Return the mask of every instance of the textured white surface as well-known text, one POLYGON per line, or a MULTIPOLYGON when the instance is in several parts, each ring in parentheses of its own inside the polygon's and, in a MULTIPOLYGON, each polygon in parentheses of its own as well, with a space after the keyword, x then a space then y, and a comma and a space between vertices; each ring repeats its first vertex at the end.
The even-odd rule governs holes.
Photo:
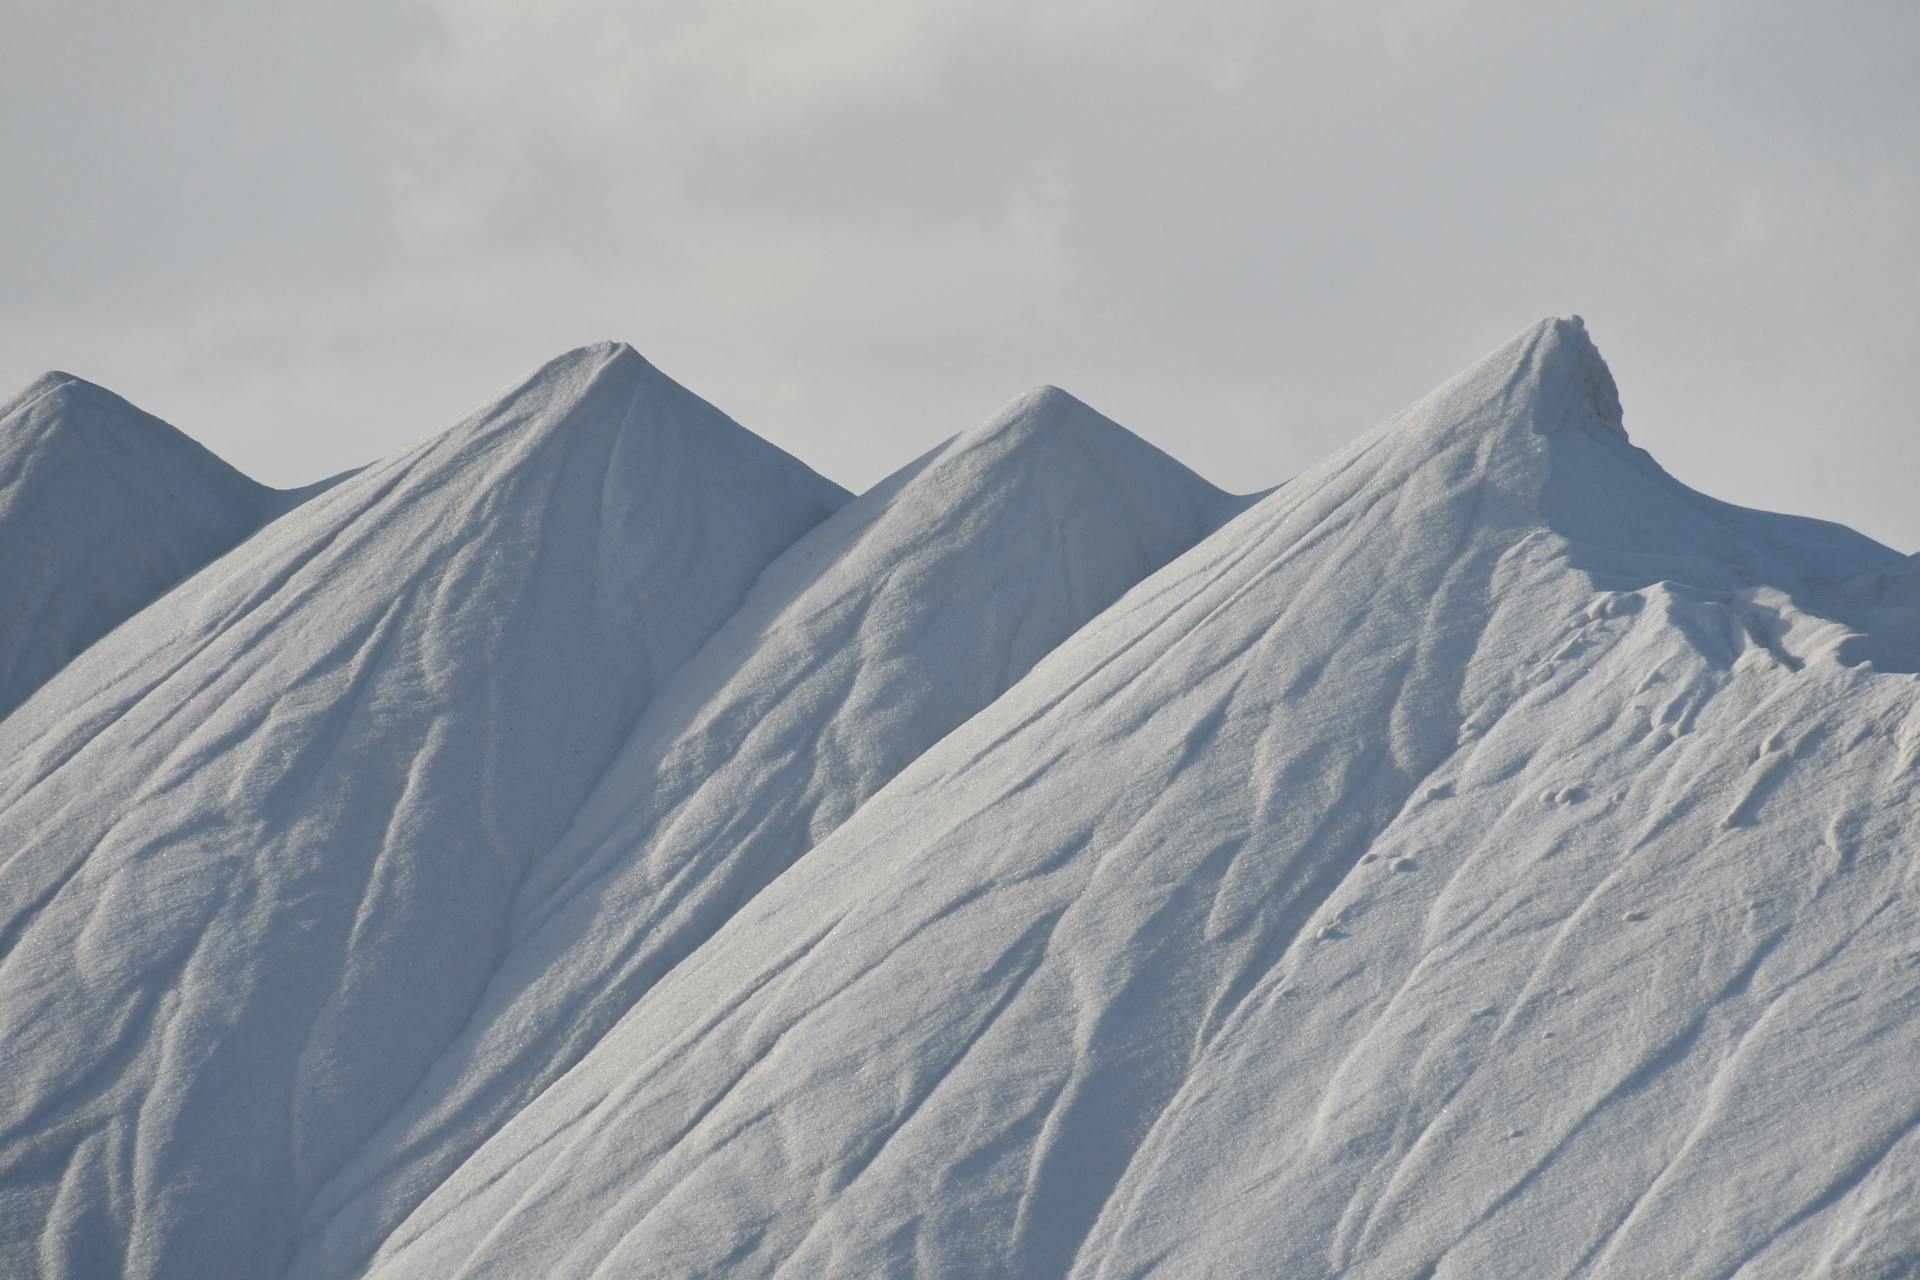
POLYGON ((1677 486, 1627 443, 1607 373, 1574 323, 1543 325, 1340 456, 1293 482, 1125 597, 993 706, 925 755, 651 992, 577 1068, 500 1132, 390 1238, 375 1274, 1280 1274, 1805 1274, 1819 1259, 1895 1258, 1912 1249, 1920 947, 1910 892, 1920 714, 1907 669, 1916 636, 1896 612, 1867 634, 1817 611, 1867 618, 1904 562, 1839 529, 1736 512, 1677 486))
POLYGON ((226 551, 272 517, 297 503, 306 491, 283 494, 258 485, 171 427, 100 387, 57 371, 45 375, 0 409, 0 625, 0 717, 14 708, 79 652, 182 578, 226 551))
POLYGON ((271 525, 85 654, 0 726, 0 1044, 0 1274, 252 1276, 277 1270, 304 1202, 400 1102, 465 1018, 507 938, 508 907, 523 869, 558 837, 657 684, 735 609, 762 566, 845 499, 839 490, 725 419, 624 348, 607 346, 565 355, 465 424, 399 458, 364 471, 271 525))
POLYGON ((1227 498, 1063 393, 1040 391, 852 502, 615 347, 564 356, 472 423, 323 495, 228 554, 83 655, 0 727, 0 1263, 9 1274, 524 1276, 836 1275, 1901 1276, 1920 1266, 1920 808, 1920 565, 1836 526, 1731 508, 1675 483, 1627 440, 1612 379, 1578 321, 1546 321, 1327 462, 1255 502, 1227 498))
POLYGON ((467 1027, 407 1105, 318 1197, 309 1229, 329 1224, 296 1273, 346 1274, 457 1161, 574 1062, 664 973, 911 761, 1020 678, 1040 658, 1134 583, 1182 552, 1243 506, 1063 392, 1044 388, 911 465, 836 513, 771 565, 739 611, 661 692, 559 845, 533 868, 516 894, 510 948, 467 1027))

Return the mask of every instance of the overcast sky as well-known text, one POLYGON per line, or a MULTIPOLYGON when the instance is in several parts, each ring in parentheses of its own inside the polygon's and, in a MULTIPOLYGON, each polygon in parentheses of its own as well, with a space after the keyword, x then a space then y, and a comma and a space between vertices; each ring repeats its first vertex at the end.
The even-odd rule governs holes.
POLYGON ((0 0, 0 380, 7 392, 53 366, 105 383, 267 482, 294 485, 373 458, 452 422, 540 360, 582 342, 620 337, 747 426, 857 489, 1040 381, 1061 384, 1230 489, 1282 480, 1543 315, 1582 312, 1620 382, 1630 433, 1681 478, 1729 500, 1840 519, 1909 552, 1920 546, 1920 3, 1652 3, 1133 3, 685 0, 460 0, 263 4, 256 0, 0 0))

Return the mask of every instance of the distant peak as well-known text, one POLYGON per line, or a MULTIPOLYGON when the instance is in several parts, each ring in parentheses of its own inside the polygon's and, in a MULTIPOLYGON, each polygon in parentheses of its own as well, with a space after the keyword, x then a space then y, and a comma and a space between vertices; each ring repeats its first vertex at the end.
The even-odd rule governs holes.
POLYGON ((60 421, 79 402, 89 402, 97 409, 106 405, 123 416, 148 419, 169 431, 174 430, 107 388, 62 370, 49 370, 36 378, 12 398, 0 403, 0 418, 10 418, 43 403, 57 412, 60 421))
POLYGON ((1143 483, 1188 485, 1217 499, 1225 496, 1172 456, 1063 389, 1044 384, 1022 394, 981 425, 953 437, 927 458, 938 472, 951 465, 981 476, 990 472, 1002 477, 1018 474, 1036 476, 1045 484, 1078 485, 1091 476, 1122 487, 1143 483))
POLYGON ((982 441, 1007 436, 1027 437, 1054 433, 1062 429, 1091 427, 1122 434, 1131 434, 1073 395, 1053 385, 1042 385, 1026 392, 1008 404, 981 426, 963 434, 962 441, 982 441))

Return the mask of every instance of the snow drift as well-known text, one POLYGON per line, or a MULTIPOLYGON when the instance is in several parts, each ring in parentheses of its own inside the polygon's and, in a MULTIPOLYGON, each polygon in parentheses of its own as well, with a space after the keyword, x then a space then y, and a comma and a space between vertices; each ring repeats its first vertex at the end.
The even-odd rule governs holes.
POLYGON ((1837 526, 1727 507, 1672 480, 1628 440, 1613 379, 1577 319, 1542 323, 1333 458, 1255 502, 1229 499, 1061 392, 1041 392, 851 502, 615 348, 567 356, 462 429, 333 490, 227 555, 87 652, 0 727, 0 1039, 17 1068, 0 1086, 0 1262, 21 1274, 566 1275, 1909 1275, 1920 1259, 1920 902, 1912 893, 1920 751, 1920 565, 1837 526))

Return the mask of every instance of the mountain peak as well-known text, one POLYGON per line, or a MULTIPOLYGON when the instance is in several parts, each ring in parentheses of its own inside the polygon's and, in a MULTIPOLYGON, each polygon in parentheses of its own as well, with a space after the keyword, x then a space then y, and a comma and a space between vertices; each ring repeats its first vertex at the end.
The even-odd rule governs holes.
POLYGON ((148 484, 154 480, 153 467, 168 473, 183 471, 209 478, 208 482, 232 489, 269 492, 189 436, 106 387, 64 371, 52 370, 40 375, 0 407, 0 424, 7 432, 0 449, 29 451, 45 467, 85 465, 125 474, 129 484, 148 484), (55 440, 67 441, 70 452, 50 456, 45 452, 55 440))
POLYGON ((53 369, 43 373, 29 383, 22 393, 20 398, 24 399, 41 394, 67 384, 84 383, 88 381, 63 370, 53 369))
POLYGON ((636 348, 624 341, 609 339, 573 349, 556 358, 558 362, 576 361, 583 364, 612 369, 621 369, 637 372, 643 370, 658 371, 636 348))
POLYGON ((1618 388, 1606 363, 1588 333, 1583 318, 1575 315, 1565 318, 1547 318, 1528 328, 1441 390, 1465 384, 1480 392, 1488 408, 1521 411, 1499 415, 1505 419, 1519 418, 1539 434, 1548 435, 1573 428, 1626 437, 1618 388))
POLYGON ((791 468, 798 466, 815 498, 829 511, 846 500, 847 494, 736 423, 710 403, 679 384, 624 342, 606 341, 573 348, 552 357, 441 435, 422 442, 419 448, 453 459, 473 448, 491 449, 510 440, 513 453, 528 462, 552 445, 566 453, 594 439, 596 448, 619 446, 621 457, 633 457, 635 450, 658 451, 653 468, 692 468, 715 477, 740 467, 763 470, 766 483, 780 486, 792 482, 791 468))
POLYGON ((1052 385, 1042 385, 1023 393, 983 423, 955 437, 954 446, 962 450, 991 445, 1024 453, 1040 445, 1066 439, 1102 447, 1152 450, 1156 456, 1166 457, 1142 438, 1063 389, 1052 385))
POLYGON ((582 393, 603 381, 611 379, 634 382, 660 373, 632 347, 624 342, 609 340, 568 349, 538 366, 503 396, 502 400, 511 399, 516 393, 549 388, 563 393, 570 389, 582 393))
POLYGON ((1565 319, 1551 319, 1541 322, 1547 345, 1552 355, 1552 368, 1572 384, 1580 397, 1571 408, 1585 410, 1596 424, 1614 429, 1624 436, 1624 416, 1617 385, 1606 362, 1588 333, 1583 318, 1576 314, 1565 319))
POLYGON ((1009 410, 1018 409, 1039 414, 1055 413, 1088 408, 1086 404, 1077 397, 1054 384, 1043 384, 1030 389, 1015 400, 1009 410))
POLYGON ((9 419, 51 396, 71 397, 78 394, 93 393, 107 397, 118 403, 126 403, 123 399, 104 387, 62 370, 49 370, 36 377, 12 397, 0 404, 0 419, 9 419))
POLYGON ((1349 451, 1326 460, 1299 478, 1305 482, 1318 474, 1337 476, 1351 460, 1350 452, 1389 443, 1404 469, 1464 448, 1480 456, 1475 464, 1528 485, 1540 481, 1551 467, 1549 456, 1563 451, 1538 447, 1550 440, 1580 438, 1614 446, 1627 444, 1617 387, 1580 317, 1546 319, 1527 328, 1355 442, 1349 451))
POLYGON ((183 433, 103 387, 61 371, 49 371, 0 408, 0 595, 9 605, 0 622, 0 716, 8 713, 77 654, 178 581, 235 545, 283 508, 279 496, 245 476, 183 433))
MULTIPOLYGON (((985 440, 1009 434, 1026 435, 1052 431, 1080 419, 1108 421, 1084 402, 1057 386, 1041 385, 1026 391, 1008 403, 983 423, 961 434, 960 440, 985 440)), ((1107 423, 1113 430, 1124 431, 1118 424, 1107 423)))

